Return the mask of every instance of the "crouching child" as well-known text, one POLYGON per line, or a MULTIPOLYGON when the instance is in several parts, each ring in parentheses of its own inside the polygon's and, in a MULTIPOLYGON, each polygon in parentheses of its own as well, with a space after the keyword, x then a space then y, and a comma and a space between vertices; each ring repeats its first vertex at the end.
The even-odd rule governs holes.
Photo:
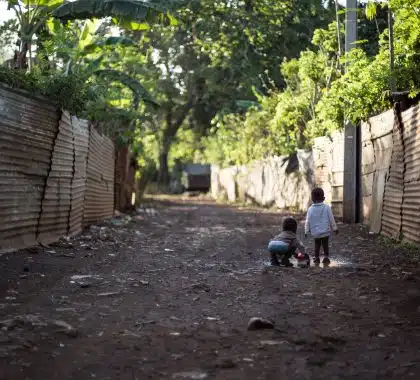
POLYGON ((271 265, 276 266, 282 265, 288 267, 292 267, 293 265, 290 261, 291 256, 303 256, 306 260, 310 257, 306 254, 304 245, 298 239, 296 234, 297 232, 297 222, 293 217, 288 217, 283 220, 282 232, 276 236, 269 242, 268 249, 270 253, 271 265))

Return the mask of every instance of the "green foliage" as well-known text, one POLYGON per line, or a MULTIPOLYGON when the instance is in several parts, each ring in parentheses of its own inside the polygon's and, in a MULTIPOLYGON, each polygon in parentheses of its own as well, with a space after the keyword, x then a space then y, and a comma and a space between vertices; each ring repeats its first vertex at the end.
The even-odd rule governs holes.
MULTIPOLYGON (((54 18, 64 22, 77 19, 90 19, 97 18, 114 17, 116 24, 126 28, 136 28, 138 22, 146 23, 151 22, 167 22, 168 26, 176 23, 173 17, 166 12, 175 5, 181 5, 182 3, 172 3, 162 0, 157 0, 149 2, 138 0, 77 0, 70 2, 66 2, 63 0, 7 0, 9 9, 13 9, 19 23, 19 34, 21 41, 19 49, 19 54, 16 59, 15 66, 21 69, 26 68, 27 64, 27 54, 31 55, 31 47, 33 43, 34 36, 40 32, 49 19, 54 18)), ((31 69, 31 59, 29 59, 29 69, 31 69)))
POLYGON ((19 27, 17 21, 13 19, 1 23, 0 28, 0 62, 3 62, 8 51, 10 51, 13 45, 15 45, 18 39, 18 33, 19 27))
MULTIPOLYGON (((60 106, 78 115, 105 122, 107 133, 125 143, 132 143, 138 155, 140 167, 149 174, 181 162, 208 162, 222 165, 243 164, 270 156, 290 154, 296 150, 310 148, 314 137, 326 134, 343 127, 344 119, 359 122, 390 107, 390 82, 394 81, 399 91, 409 91, 413 96, 418 94, 420 86, 420 62, 418 56, 420 36, 419 0, 401 0, 375 1, 381 6, 359 5, 359 41, 356 49, 346 56, 343 52, 344 38, 344 15, 333 1, 313 0, 205 0, 197 1, 141 0, 80 0, 64 3, 60 0, 22 1, 13 0, 8 2, 20 17, 20 41, 18 61, 35 50, 30 45, 36 35, 36 55, 31 62, 30 73, 0 69, 0 81, 47 96, 60 106), (388 8, 394 13, 395 69, 391 74, 387 21, 388 8), (74 21, 94 17, 111 16, 105 20, 74 21)), ((0 29, 0 44, 13 42, 15 25, 10 24, 0 29)))
POLYGON ((331 89, 327 91, 317 106, 320 122, 325 125, 328 130, 332 130, 341 128, 345 117, 354 123, 368 119, 368 118, 385 110, 391 106, 389 86, 390 75, 386 49, 380 52, 382 53, 375 58, 370 58, 360 49, 355 49, 347 56, 348 66, 346 73, 332 84, 331 89))
POLYGON ((370 4, 359 9, 367 12, 368 18, 360 13, 359 34, 364 40, 359 42, 359 48, 353 50, 345 56, 340 57, 338 46, 338 35, 343 36, 343 31, 337 32, 337 22, 332 23, 325 29, 318 29, 314 31, 311 50, 302 50, 298 58, 285 61, 281 66, 281 73, 286 86, 283 90, 274 92, 260 98, 260 109, 254 108, 249 110, 245 116, 229 115, 216 122, 216 127, 213 134, 203 140, 205 148, 203 154, 209 161, 223 166, 235 164, 242 164, 271 155, 288 154, 299 148, 309 148, 314 137, 321 136, 342 128, 346 119, 357 123, 383 111, 391 107, 391 77, 395 81, 397 89, 401 91, 409 91, 412 96, 418 95, 420 86, 420 61, 418 57, 420 38, 420 16, 418 12, 420 0, 409 3, 405 0, 392 0, 388 2, 381 2, 382 8, 370 4), (394 72, 390 71, 390 56, 388 34, 386 27, 388 5, 394 14, 395 53, 394 72))
POLYGON ((133 95, 133 108, 137 109, 141 99, 147 102, 156 107, 160 105, 155 102, 149 93, 144 86, 139 83, 136 79, 122 72, 110 69, 94 70, 93 74, 110 81, 117 81, 128 87, 132 91, 133 95))
MULTIPOLYGON (((152 22, 161 21, 168 17, 166 12, 170 6, 175 3, 164 1, 151 1, 149 2, 137 0, 78 0, 65 3, 53 11, 53 16, 58 19, 65 21, 80 19, 114 17, 120 20, 126 25, 128 21, 133 23, 138 22, 152 22)), ((170 23, 173 18, 171 17, 167 19, 170 23)))
POLYGON ((84 77, 79 77, 74 75, 69 77, 61 73, 54 73, 47 75, 43 75, 40 71, 35 69, 30 73, 20 70, 0 66, 0 82, 4 83, 13 88, 19 88, 47 98, 53 102, 59 107, 68 111, 75 115, 83 116, 86 110, 86 105, 95 100, 100 95, 93 92, 88 83, 86 83, 84 77))
POLYGON ((42 94, 53 101, 62 109, 67 110, 74 115, 83 116, 86 111, 87 104, 97 99, 99 94, 92 89, 86 81, 85 77, 74 75, 68 76, 63 73, 54 73, 54 75, 42 77, 40 83, 42 94))

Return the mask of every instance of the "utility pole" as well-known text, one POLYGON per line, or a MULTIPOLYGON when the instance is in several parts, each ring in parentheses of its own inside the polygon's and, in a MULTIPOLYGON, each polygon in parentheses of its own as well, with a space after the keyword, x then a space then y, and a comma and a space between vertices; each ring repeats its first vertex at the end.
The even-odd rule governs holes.
MULTIPOLYGON (((344 144, 344 175, 343 204, 343 220, 347 223, 356 223, 359 221, 360 211, 360 138, 360 127, 353 125, 346 117, 345 124, 344 135, 345 139, 344 144)), ((357 0, 346 0, 345 41, 345 52, 347 53, 354 48, 357 40, 357 0)), ((349 61, 347 65, 352 64, 349 61)))
POLYGON ((345 39, 345 50, 347 54, 351 49, 355 47, 355 44, 357 40, 357 0, 346 0, 346 11, 345 30, 346 34, 345 39))

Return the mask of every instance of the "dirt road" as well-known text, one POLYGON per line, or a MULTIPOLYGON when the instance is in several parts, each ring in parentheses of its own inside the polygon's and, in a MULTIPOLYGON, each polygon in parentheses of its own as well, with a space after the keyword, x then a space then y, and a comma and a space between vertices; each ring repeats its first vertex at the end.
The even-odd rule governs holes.
POLYGON ((377 238, 369 236, 360 226, 340 226, 341 234, 332 240, 333 264, 330 268, 266 268, 266 245, 270 237, 278 231, 282 215, 255 210, 225 207, 206 202, 191 201, 153 202, 127 224, 116 222, 93 228, 77 239, 44 249, 32 250, 0 257, 0 379, 56 379, 138 379, 312 379, 420 379, 420 275, 417 262, 411 253, 400 248, 383 245, 377 238), (248 319, 257 316, 274 320, 275 329, 247 332, 248 319))

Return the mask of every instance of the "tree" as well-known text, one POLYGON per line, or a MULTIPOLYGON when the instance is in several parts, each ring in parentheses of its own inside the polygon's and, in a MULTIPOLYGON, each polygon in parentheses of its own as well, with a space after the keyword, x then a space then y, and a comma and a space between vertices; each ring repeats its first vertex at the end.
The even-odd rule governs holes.
POLYGON ((13 9, 16 15, 20 28, 19 32, 20 42, 19 50, 15 53, 15 67, 20 69, 28 67, 30 71, 32 63, 32 46, 34 37, 48 20, 52 17, 65 21, 77 19, 84 19, 104 17, 114 17, 116 23, 126 27, 139 27, 137 23, 160 20, 166 16, 165 3, 159 4, 155 2, 145 2, 138 0, 77 0, 70 3, 65 3, 64 0, 1 0, 8 2, 9 9, 13 9), (29 60, 26 59, 29 52, 29 60))
POLYGON ((256 101, 258 96, 284 86, 284 80, 280 71, 280 66, 284 58, 298 56, 301 49, 309 45, 313 30, 319 25, 326 25, 327 18, 334 14, 322 6, 322 1, 308 0, 298 3, 288 0, 274 2, 265 0, 244 1, 219 0, 217 1, 203 0, 178 11, 175 15, 180 24, 175 28, 160 28, 156 25, 145 35, 149 42, 150 54, 146 74, 142 82, 151 74, 156 80, 152 91, 161 106, 152 128, 158 137, 160 177, 160 182, 167 183, 169 177, 168 170, 168 157, 173 147, 188 152, 181 145, 185 143, 177 137, 179 129, 189 137, 188 144, 194 137, 194 145, 199 146, 200 139, 210 133, 213 118, 220 113, 243 112, 241 107, 248 102, 256 101))
POLYGON ((18 26, 17 21, 12 19, 4 22, 0 27, 0 56, 4 62, 6 55, 10 52, 10 48, 17 42, 18 26))
POLYGON ((392 92, 396 92, 397 88, 410 91, 413 96, 419 92, 420 78, 418 71, 420 61, 416 52, 420 46, 420 34, 419 30, 420 24, 420 14, 419 10, 420 4, 420 0, 414 0, 410 1, 402 0, 371 0, 367 2, 366 11, 367 18, 373 19, 376 17, 381 8, 386 8, 388 15, 388 37, 390 77, 390 87, 392 92))
POLYGON ((208 53, 211 65, 224 68, 228 74, 227 78, 236 80, 241 88, 243 98, 256 99, 251 89, 255 87, 260 93, 267 93, 271 90, 283 88, 285 84, 280 73, 279 68, 284 58, 297 58, 300 52, 308 47, 315 29, 326 26, 333 15, 333 9, 323 7, 323 1, 315 0, 292 1, 288 0, 275 1, 263 0, 242 1, 238 0, 221 0, 217 1, 203 0, 198 8, 192 10, 196 15, 195 22, 191 22, 194 32, 194 37, 203 50, 208 53))

